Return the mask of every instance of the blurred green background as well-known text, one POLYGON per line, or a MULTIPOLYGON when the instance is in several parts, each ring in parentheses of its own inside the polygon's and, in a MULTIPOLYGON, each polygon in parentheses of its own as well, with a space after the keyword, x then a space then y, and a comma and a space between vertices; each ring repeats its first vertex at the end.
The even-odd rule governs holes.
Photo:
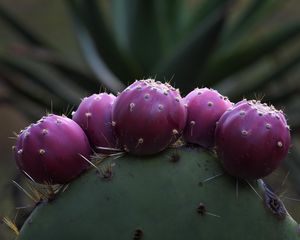
MULTIPOLYGON (((267 179, 277 194, 279 194, 294 218, 300 222, 300 194, 300 20, 300 2, 296 0, 172 0, 51 0, 0 0, 0 168, 0 218, 7 216, 20 226, 30 208, 19 210, 15 207, 33 205, 10 181, 15 180, 22 184, 24 179, 17 171, 11 152, 14 134, 33 121, 37 120, 48 111, 53 111, 58 114, 69 113, 77 106, 81 98, 92 93, 105 90, 116 93, 129 83, 137 79, 152 77, 162 81, 169 81, 181 90, 183 95, 197 87, 207 86, 215 88, 233 101, 237 101, 243 97, 261 99, 285 111, 292 129, 293 143, 290 153, 284 164, 267 179)), ((0 239, 13 239, 14 236, 2 222, 0 228, 0 239)))

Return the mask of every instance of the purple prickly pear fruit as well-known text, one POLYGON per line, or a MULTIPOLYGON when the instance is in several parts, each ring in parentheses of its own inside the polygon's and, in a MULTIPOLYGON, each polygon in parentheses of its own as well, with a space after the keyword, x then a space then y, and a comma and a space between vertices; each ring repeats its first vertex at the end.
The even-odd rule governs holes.
POLYGON ((83 99, 78 108, 76 112, 74 112, 72 119, 79 124, 86 134, 89 140, 91 145, 96 152, 101 153, 111 153, 112 151, 103 149, 106 148, 116 148, 116 140, 113 133, 112 124, 111 114, 112 110, 112 105, 116 97, 113 94, 101 93, 99 94, 94 94, 90 96, 83 99))
POLYGON ((145 155, 158 153, 174 142, 180 137, 186 122, 186 108, 178 90, 174 89, 170 84, 158 82, 151 79, 135 82, 124 90, 117 98, 113 106, 112 115, 113 124, 118 143, 124 150, 136 155, 145 155))
POLYGON ((184 138, 186 142, 190 143, 197 144, 205 148, 212 148, 214 145, 214 138, 216 123, 225 111, 232 106, 232 103, 225 97, 220 94, 215 90, 206 88, 197 89, 197 88, 188 94, 184 99, 187 106, 187 121, 186 126, 184 130, 184 138))
POLYGON ((276 169, 287 154, 291 142, 290 131, 282 111, 276 110, 273 106, 269 106, 258 101, 252 100, 250 101, 242 100, 222 115, 217 125, 215 134, 217 154, 222 162, 225 169, 230 174, 237 177, 247 179, 258 179, 266 176, 276 169))
POLYGON ((34 124, 32 124, 20 132, 14 150, 16 162, 20 170, 31 177, 35 181, 40 183, 59 184, 63 184, 68 182, 77 176, 88 167, 88 163, 84 160, 82 156, 89 158, 91 150, 88 140, 84 132, 77 123, 67 117, 50 114, 42 118, 34 124))

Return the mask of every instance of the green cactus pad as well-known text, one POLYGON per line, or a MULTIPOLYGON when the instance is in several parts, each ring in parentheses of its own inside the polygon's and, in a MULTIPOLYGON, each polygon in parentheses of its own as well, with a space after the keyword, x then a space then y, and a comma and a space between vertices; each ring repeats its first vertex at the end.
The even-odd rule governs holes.
POLYGON ((269 191, 265 192, 260 181, 250 182, 263 199, 257 195, 245 181, 240 180, 238 186, 238 196, 236 189, 236 180, 224 173, 218 161, 211 155, 198 149, 182 148, 177 150, 171 149, 152 157, 142 158, 127 156, 117 159, 108 159, 99 165, 105 175, 99 173, 93 168, 72 183, 52 201, 39 204, 25 223, 18 238, 20 240, 34 240, 39 239, 48 240, 80 240, 84 239, 93 240, 181 240, 185 239, 194 240, 206 239, 227 240, 241 239, 248 240, 261 240, 265 239, 280 240, 300 239, 298 231, 298 225, 289 215, 280 201, 269 191))

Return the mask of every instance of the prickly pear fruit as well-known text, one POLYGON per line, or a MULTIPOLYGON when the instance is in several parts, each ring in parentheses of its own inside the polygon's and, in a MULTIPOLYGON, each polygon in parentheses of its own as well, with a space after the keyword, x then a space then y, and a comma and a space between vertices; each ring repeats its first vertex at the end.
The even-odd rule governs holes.
POLYGON ((67 117, 50 114, 42 118, 34 124, 32 124, 20 132, 14 150, 16 162, 21 171, 32 178, 35 181, 40 183, 59 184, 64 184, 79 175, 89 165, 81 156, 88 158, 91 153, 91 150, 86 135, 77 123, 67 117))
POLYGON ((217 125, 215 134, 217 153, 228 173, 239 178, 252 179, 258 179, 266 176, 276 169, 282 160, 286 157, 291 141, 289 127, 282 112, 277 110, 273 106, 269 106, 258 101, 250 100, 252 101, 242 100, 222 115, 217 125))
POLYGON ((186 126, 184 130, 184 138, 186 142, 191 143, 197 144, 205 148, 212 148, 214 145, 214 136, 216 125, 216 123, 222 115, 232 104, 228 99, 220 94, 216 90, 205 88, 198 89, 198 87, 188 94, 184 99, 187 106, 187 121, 186 126))
POLYGON ((172 87, 171 85, 157 82, 151 79, 137 81, 124 90, 117 98, 113 106, 112 115, 113 122, 112 122, 118 142, 124 150, 136 155, 141 155, 154 154, 163 150, 169 145, 175 142, 180 137, 186 122, 186 109, 179 92, 172 87))
POLYGON ((76 112, 74 112, 72 119, 80 125, 85 132, 89 140, 91 145, 96 152, 101 153, 107 153, 111 152, 102 148, 116 148, 116 141, 113 133, 112 124, 111 113, 112 109, 112 105, 116 97, 113 94, 101 93, 99 94, 94 94, 90 96, 83 99, 78 108, 76 112))
POLYGON ((245 181, 239 181, 238 187, 238 198, 236 194, 236 180, 223 172, 219 162, 207 153, 198 149, 180 148, 175 150, 170 149, 154 156, 149 156, 145 162, 142 157, 126 155, 120 159, 116 160, 109 158, 101 162, 98 166, 102 173, 97 173, 94 168, 89 170, 69 185, 68 189, 55 196, 55 200, 50 202, 44 201, 38 205, 22 227, 18 240, 64 240, 68 239, 77 240, 87 239, 124 240, 180 240, 184 239, 195 240, 205 239, 210 240, 234 240, 238 239, 253 240, 299 240, 298 225, 287 212, 281 200, 273 193, 258 181, 248 181, 251 185, 263 199, 259 198, 245 181), (107 179, 103 173, 112 177, 107 179), (177 161, 173 161, 176 155, 177 161))

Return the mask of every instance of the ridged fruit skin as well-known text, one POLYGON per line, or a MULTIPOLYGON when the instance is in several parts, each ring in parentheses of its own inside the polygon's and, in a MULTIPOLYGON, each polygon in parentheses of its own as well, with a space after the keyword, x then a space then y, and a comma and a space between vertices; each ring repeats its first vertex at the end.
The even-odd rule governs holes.
POLYGON ((112 152, 97 147, 112 148, 116 148, 116 140, 113 133, 112 124, 111 111, 112 113, 112 105, 116 97, 113 94, 101 93, 99 94, 94 94, 90 96, 83 99, 78 108, 73 114, 72 119, 79 124, 86 134, 94 151, 101 153, 107 153, 112 152))
POLYGON ((197 144, 205 148, 212 148, 214 145, 214 139, 215 133, 216 123, 222 115, 228 108, 232 107, 232 103, 228 99, 228 98, 223 96, 217 91, 212 89, 204 88, 196 88, 187 95, 184 99, 185 103, 187 106, 187 122, 186 126, 184 130, 184 138, 186 142, 190 143, 197 144))
POLYGON ((51 114, 41 118, 37 123, 32 124, 20 132, 14 150, 16 162, 20 170, 25 172, 38 183, 59 184, 63 184, 68 182, 77 176, 88 167, 88 164, 79 154, 83 155, 84 157, 89 158, 91 150, 88 140, 85 134, 78 124, 67 117, 51 114))
POLYGON ((269 106, 258 101, 253 100, 249 101, 243 99, 225 113, 221 117, 217 125, 215 134, 217 154, 222 162, 225 169, 228 173, 239 178, 250 179, 258 179, 267 176, 276 169, 287 154, 291 143, 290 131, 283 112, 276 110, 273 106, 269 106))
POLYGON ((134 82, 128 87, 117 97, 113 107, 112 116, 114 128, 118 143, 124 150, 136 155, 146 155, 158 153, 176 141, 181 135, 186 123, 186 108, 178 90, 174 89, 170 84, 157 82, 151 79, 134 82))

